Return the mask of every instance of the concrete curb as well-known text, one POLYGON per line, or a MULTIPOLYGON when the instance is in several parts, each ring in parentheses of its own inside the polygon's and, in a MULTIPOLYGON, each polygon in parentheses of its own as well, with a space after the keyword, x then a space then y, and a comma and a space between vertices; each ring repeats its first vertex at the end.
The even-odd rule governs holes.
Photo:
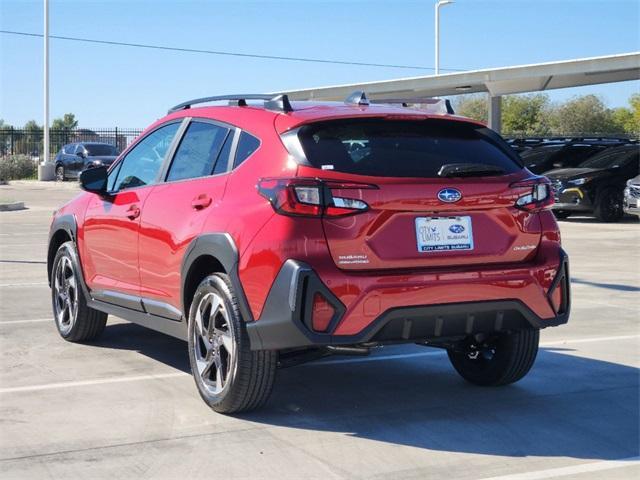
POLYGON ((0 203, 0 212, 3 211, 13 211, 25 209, 25 205, 24 202, 14 202, 10 203, 0 203))

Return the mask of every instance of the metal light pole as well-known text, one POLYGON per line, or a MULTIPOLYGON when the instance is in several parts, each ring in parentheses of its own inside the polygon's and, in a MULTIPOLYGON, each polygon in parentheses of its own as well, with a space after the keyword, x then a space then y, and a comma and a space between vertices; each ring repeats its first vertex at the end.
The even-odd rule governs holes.
POLYGON ((452 4, 454 0, 438 0, 435 5, 435 75, 439 75, 439 13, 440 7, 445 5, 452 4))
POLYGON ((44 163, 49 163, 49 145, 50 141, 49 134, 49 0, 44 0, 44 124, 43 128, 44 140, 44 163))
POLYGON ((37 168, 38 172, 38 180, 44 181, 53 180, 55 176, 54 168, 54 164, 50 162, 50 157, 49 153, 50 149, 49 114, 49 0, 44 0, 44 69, 43 73, 44 105, 43 146, 43 158, 37 168))

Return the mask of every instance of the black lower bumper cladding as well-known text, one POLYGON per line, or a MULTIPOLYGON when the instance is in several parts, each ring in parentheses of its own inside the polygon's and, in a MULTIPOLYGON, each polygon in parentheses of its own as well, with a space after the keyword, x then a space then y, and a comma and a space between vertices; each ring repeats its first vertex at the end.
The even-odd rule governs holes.
POLYGON ((394 308, 386 311, 360 333, 350 336, 332 335, 344 313, 345 307, 322 282, 309 266, 301 262, 289 260, 283 265, 268 295, 261 317, 257 321, 246 323, 252 350, 279 350, 293 348, 338 345, 351 345, 369 342, 409 342, 445 340, 449 338, 462 337, 479 333, 492 333, 560 325, 568 322, 570 306, 569 275, 567 255, 561 250, 560 267, 546 297, 557 316, 550 319, 542 319, 523 303, 514 299, 394 308), (312 331, 310 323, 313 298, 316 293, 321 293, 334 308, 335 312, 326 334, 312 331), (558 287, 562 291, 560 307, 556 309, 551 300, 553 293, 558 287))

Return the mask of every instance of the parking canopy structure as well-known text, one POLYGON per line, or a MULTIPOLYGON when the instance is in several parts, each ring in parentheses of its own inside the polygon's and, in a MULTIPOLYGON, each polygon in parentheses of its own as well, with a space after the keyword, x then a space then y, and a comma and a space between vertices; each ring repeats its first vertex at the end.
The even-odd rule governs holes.
POLYGON ((364 90, 370 99, 404 99, 411 101, 426 98, 483 92, 487 93, 489 98, 489 126, 499 132, 501 125, 501 95, 535 92, 563 88, 628 81, 640 79, 640 52, 622 54, 544 63, 415 77, 286 91, 291 100, 343 100, 355 90, 364 90))

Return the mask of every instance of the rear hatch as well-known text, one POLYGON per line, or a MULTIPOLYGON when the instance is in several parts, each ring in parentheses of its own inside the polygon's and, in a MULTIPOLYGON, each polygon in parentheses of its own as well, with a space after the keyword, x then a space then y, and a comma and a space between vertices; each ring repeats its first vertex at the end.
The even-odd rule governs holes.
POLYGON ((335 265, 344 270, 381 270, 416 269, 525 262, 534 256, 540 241, 540 222, 535 212, 515 207, 516 200, 531 191, 531 185, 513 185, 531 176, 522 167, 519 158, 499 136, 485 127, 461 121, 427 118, 419 120, 378 119, 342 119, 304 125, 296 132, 306 159, 298 171, 299 176, 326 180, 332 201, 337 206, 354 205, 362 211, 343 216, 324 215, 322 220, 327 242, 335 265))

